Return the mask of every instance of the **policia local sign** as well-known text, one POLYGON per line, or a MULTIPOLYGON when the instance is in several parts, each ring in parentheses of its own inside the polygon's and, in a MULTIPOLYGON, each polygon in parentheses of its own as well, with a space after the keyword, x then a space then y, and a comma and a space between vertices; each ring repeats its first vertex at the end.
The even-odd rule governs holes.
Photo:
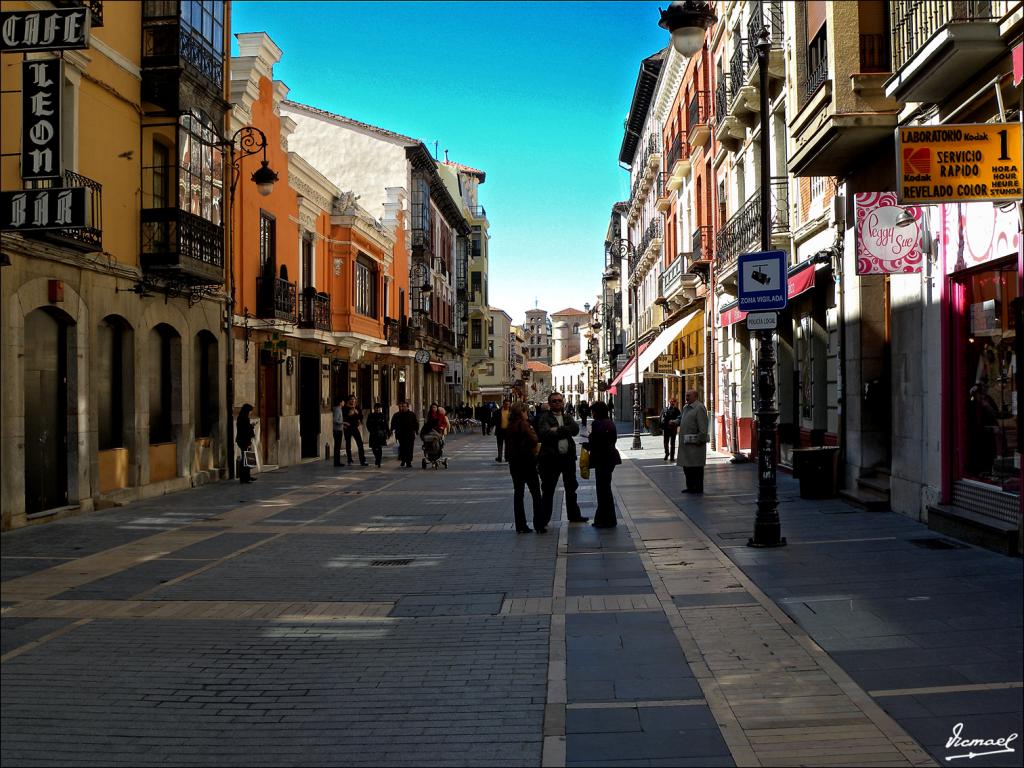
POLYGON ((1000 201, 1020 201, 1022 194, 1022 138, 1021 123, 905 126, 897 129, 897 164, 899 183, 899 203, 904 204, 925 204, 951 202, 1000 201))

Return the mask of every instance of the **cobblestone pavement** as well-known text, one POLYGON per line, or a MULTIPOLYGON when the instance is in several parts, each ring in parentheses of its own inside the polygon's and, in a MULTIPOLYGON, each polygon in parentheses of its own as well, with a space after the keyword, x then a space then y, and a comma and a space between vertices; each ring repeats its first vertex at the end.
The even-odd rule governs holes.
MULTIPOLYGON (((949 707, 981 692, 990 709, 1017 686, 921 693, 931 679, 904 678, 905 670, 860 654, 865 634, 832 613, 821 627, 801 613, 808 588, 776 584, 787 569, 822 586, 843 570, 878 569, 878 561, 815 560, 794 545, 775 559, 736 550, 736 540, 718 535, 720 513, 738 532, 747 501, 677 505, 679 471, 641 451, 615 473, 621 525, 610 532, 566 523, 559 512, 547 536, 515 534, 507 469, 493 461, 493 438, 458 434, 448 441, 449 470, 401 470, 392 456, 383 468, 335 468, 322 461, 262 474, 253 486, 223 483, 2 535, 2 708, 0 758, 7 765, 704 765, 935 764, 914 738, 931 745, 930 732, 940 699, 949 707)), ((972 662, 1011 683, 1013 630, 993 633, 989 624, 986 653, 1009 658, 1011 668, 999 669, 989 654, 972 662)), ((974 551, 977 584, 1013 575, 974 551)), ((709 488, 746 483, 745 469, 726 466, 720 477, 709 470, 709 488)), ((956 582, 967 577, 933 567, 920 578, 956 582)), ((594 503, 592 480, 580 488, 585 515, 594 503)), ((922 625, 912 647, 921 648, 936 632, 922 625)), ((870 639, 871 651, 889 647, 870 639)))

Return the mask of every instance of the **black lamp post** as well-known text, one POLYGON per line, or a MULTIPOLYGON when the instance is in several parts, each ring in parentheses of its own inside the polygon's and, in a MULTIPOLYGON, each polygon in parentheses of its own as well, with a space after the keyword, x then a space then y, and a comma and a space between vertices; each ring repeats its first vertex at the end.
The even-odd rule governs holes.
MULTIPOLYGON (((633 437, 631 449, 636 450, 642 449, 640 434, 642 423, 639 359, 637 290, 635 286, 630 286, 630 302, 633 326, 634 365, 633 404, 633 437)), ((636 253, 631 243, 623 238, 617 238, 608 245, 608 253, 621 264, 621 258, 626 258, 631 270, 636 257, 636 253)))
POLYGON ((263 131, 253 126, 243 126, 228 140, 219 145, 227 148, 230 156, 229 165, 231 176, 229 187, 230 210, 227 218, 228 284, 226 314, 226 327, 228 338, 226 361, 226 400, 228 417, 227 430, 227 452, 233 459, 228 462, 228 475, 232 480, 235 476, 234 445, 234 391, 233 316, 235 300, 233 265, 233 245, 234 203, 241 159, 262 152, 261 166, 250 176, 261 196, 269 196, 279 175, 270 168, 266 156, 267 138, 263 131))
MULTIPOLYGON (((775 400, 776 388, 774 373, 776 360, 774 330, 758 330, 757 386, 758 460, 758 495, 754 534, 748 541, 748 547, 777 547, 786 545, 786 538, 781 535, 776 476, 777 468, 776 460, 778 411, 775 400)), ((762 20, 755 44, 759 70, 760 128, 761 248, 765 252, 771 249, 771 231, 770 212, 771 198, 768 72, 768 59, 771 47, 769 32, 762 20)))
MULTIPOLYGON (((776 479, 776 457, 778 412, 775 402, 776 386, 774 376, 775 358, 774 331, 758 331, 757 390, 758 455, 758 498, 754 533, 747 546, 760 547, 784 546, 787 540, 781 536, 776 479)), ((761 250, 770 251, 771 241, 770 207, 771 203, 768 68, 768 59, 771 47, 769 32, 762 17, 755 44, 759 69, 760 131, 761 250)), ((673 45, 680 54, 689 57, 701 49, 707 29, 718 20, 709 3, 698 0, 675 0, 661 14, 659 25, 671 32, 673 45)))

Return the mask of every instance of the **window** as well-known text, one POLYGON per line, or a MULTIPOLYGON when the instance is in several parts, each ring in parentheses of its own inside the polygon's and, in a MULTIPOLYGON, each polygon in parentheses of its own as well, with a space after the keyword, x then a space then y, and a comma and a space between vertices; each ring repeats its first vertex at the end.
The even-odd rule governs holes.
POLYGON ((192 37, 198 40, 218 56, 223 52, 224 34, 223 30, 224 16, 224 0, 186 0, 182 5, 181 19, 184 27, 190 32, 192 37))
POLYGON ((488 333, 493 336, 495 331, 494 330, 494 321, 493 317, 489 319, 489 329, 488 333))
POLYGON ((473 319, 471 325, 471 340, 472 348, 477 349, 482 349, 482 322, 478 319, 473 319))
POLYGON ((265 276, 274 276, 276 261, 276 221, 271 214, 261 211, 260 216, 259 247, 261 274, 265 276))
POLYGON ((471 294, 474 298, 474 300, 477 300, 477 294, 482 294, 482 276, 480 271, 473 271, 471 274, 471 287, 470 285, 471 294))
POLYGON ((354 298, 356 311, 365 316, 377 318, 377 294, 376 265, 369 257, 360 253, 355 263, 354 298))
POLYGON ((301 279, 303 288, 313 288, 315 284, 313 277, 314 263, 314 245, 313 236, 309 233, 304 233, 301 242, 301 279))
POLYGON ((130 354, 130 333, 128 324, 119 317, 112 316, 105 319, 98 327, 95 364, 93 370, 96 380, 98 415, 98 446, 100 450, 124 447, 125 403, 126 353, 130 354))
POLYGON ((163 144, 154 140, 153 150, 152 190, 152 208, 168 208, 168 185, 170 166, 169 149, 163 144))
POLYGON ((217 144, 220 140, 215 126, 210 119, 196 111, 181 116, 179 124, 179 208, 220 226, 221 220, 224 174, 223 151, 217 144))
POLYGON ((493 358, 494 356, 494 341, 489 339, 488 344, 488 356, 493 358))

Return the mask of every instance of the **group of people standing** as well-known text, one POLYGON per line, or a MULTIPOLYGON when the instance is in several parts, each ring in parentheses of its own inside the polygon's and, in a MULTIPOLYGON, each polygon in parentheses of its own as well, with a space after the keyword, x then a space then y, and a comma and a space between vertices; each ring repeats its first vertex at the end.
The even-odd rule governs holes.
MULTIPOLYGON (((577 452, 575 438, 580 432, 580 426, 564 409, 564 396, 554 391, 549 395, 546 410, 538 409, 532 424, 524 404, 505 401, 499 413, 505 413, 505 426, 498 431, 499 451, 498 461, 502 460, 502 448, 513 482, 515 527, 519 533, 545 533, 552 516, 555 491, 560 478, 564 489, 568 521, 586 523, 590 518, 583 515, 577 499, 577 452), (533 529, 526 523, 525 504, 525 489, 530 491, 533 503, 533 529)), ((607 406, 596 402, 593 407, 593 421, 586 446, 590 453, 590 466, 594 470, 597 483, 597 505, 593 525, 602 529, 616 526, 614 500, 611 493, 611 472, 622 461, 615 446, 617 435, 614 423, 608 416, 607 406)))

